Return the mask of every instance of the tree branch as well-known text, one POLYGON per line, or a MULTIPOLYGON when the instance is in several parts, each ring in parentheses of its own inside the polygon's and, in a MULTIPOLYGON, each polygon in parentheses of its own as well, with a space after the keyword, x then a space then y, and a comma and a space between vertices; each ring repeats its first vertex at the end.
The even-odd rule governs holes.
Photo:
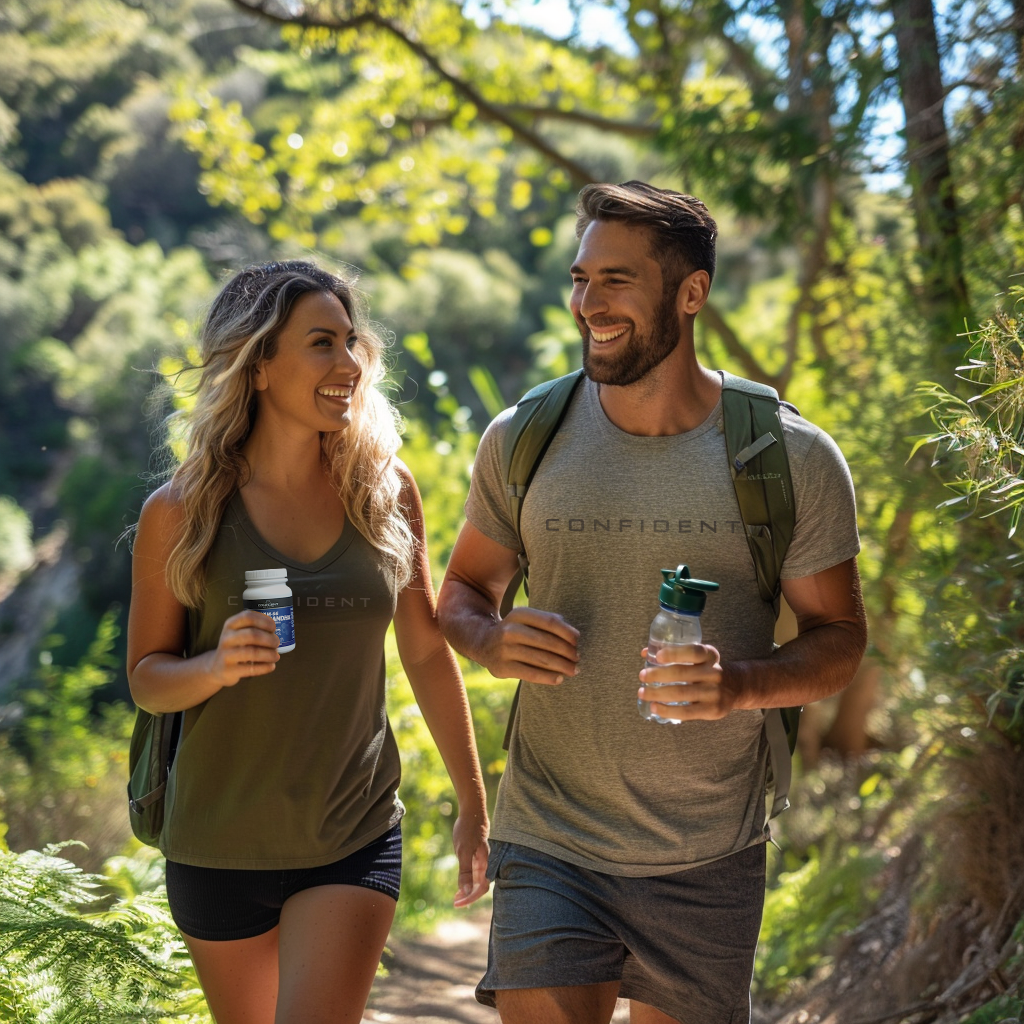
POLYGON ((575 110, 562 110, 551 107, 538 107, 517 104, 505 105, 501 108, 513 114, 528 116, 534 120, 561 120, 597 128, 628 137, 652 139, 658 135, 658 128, 653 125, 636 122, 626 122, 610 120, 587 112, 575 110))
POLYGON ((717 307, 711 303, 706 303, 699 314, 706 326, 717 334, 728 353, 742 368, 745 376, 774 386, 775 379, 751 354, 744 346, 735 332, 725 321, 717 307))
POLYGON ((389 33, 423 61, 440 78, 447 83, 465 100, 475 106, 486 119, 508 128, 519 141, 544 156, 555 165, 565 170, 577 188, 596 180, 589 170, 559 151, 541 136, 508 114, 499 106, 491 103, 465 81, 445 68, 439 58, 391 20, 369 11, 346 18, 333 17, 326 18, 315 13, 307 13, 305 8, 295 16, 270 5, 272 0, 232 0, 237 6, 277 23, 342 30, 371 25, 389 33))

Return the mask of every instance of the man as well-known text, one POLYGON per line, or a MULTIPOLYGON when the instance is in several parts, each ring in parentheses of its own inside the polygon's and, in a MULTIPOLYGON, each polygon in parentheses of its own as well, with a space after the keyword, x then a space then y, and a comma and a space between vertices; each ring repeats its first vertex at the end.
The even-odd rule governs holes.
POLYGON ((499 602, 517 567, 517 543, 500 469, 502 439, 511 411, 498 416, 481 441, 466 509, 467 521, 453 552, 440 596, 439 617, 450 644, 498 677, 523 679, 519 708, 494 819, 489 873, 495 882, 489 965, 477 998, 498 1008, 503 1024, 607 1024, 619 995, 631 999, 631 1024, 745 1024, 749 1018, 749 986, 765 891, 765 746, 762 708, 802 705, 837 692, 849 682, 865 649, 866 631, 855 560, 859 548, 852 485, 842 456, 827 434, 785 409, 782 414, 795 491, 796 526, 782 571, 782 593, 796 615, 800 635, 773 654, 774 611, 761 597, 737 505, 721 431, 721 376, 697 363, 693 321, 707 298, 715 268, 716 225, 700 200, 637 182, 587 186, 581 193, 570 306, 583 338, 584 379, 530 486, 520 524, 530 564, 530 605, 499 616, 499 602), (691 648, 693 665, 646 668, 637 673, 651 620, 658 609, 659 571, 682 563, 698 578, 720 582, 701 616, 705 643, 691 648), (644 721, 637 712, 637 699, 689 703, 656 711, 684 721, 674 726, 644 721))

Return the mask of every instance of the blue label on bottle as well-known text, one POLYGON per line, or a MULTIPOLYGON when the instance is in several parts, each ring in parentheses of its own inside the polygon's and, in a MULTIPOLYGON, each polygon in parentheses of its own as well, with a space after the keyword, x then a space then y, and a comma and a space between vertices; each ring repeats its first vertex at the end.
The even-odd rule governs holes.
POLYGON ((242 602, 246 608, 258 610, 268 615, 274 620, 276 633, 279 641, 279 647, 292 647, 295 643, 294 616, 291 598, 268 598, 256 600, 246 600, 242 602))

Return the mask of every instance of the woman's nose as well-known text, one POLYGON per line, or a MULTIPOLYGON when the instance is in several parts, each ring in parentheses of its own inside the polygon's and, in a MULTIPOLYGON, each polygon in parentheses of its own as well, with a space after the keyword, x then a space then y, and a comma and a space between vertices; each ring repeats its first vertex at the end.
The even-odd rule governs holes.
POLYGON ((336 360, 336 366, 345 372, 357 372, 361 371, 362 367, 354 348, 344 345, 339 347, 339 351, 336 360))

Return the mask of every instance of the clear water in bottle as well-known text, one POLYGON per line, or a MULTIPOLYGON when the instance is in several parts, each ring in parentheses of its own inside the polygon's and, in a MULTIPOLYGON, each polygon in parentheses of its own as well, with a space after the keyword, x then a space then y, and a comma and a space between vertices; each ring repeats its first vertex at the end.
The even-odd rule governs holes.
MULTIPOLYGON (((681 564, 675 569, 661 569, 663 581, 659 591, 659 611, 652 622, 649 636, 647 662, 648 666, 675 664, 683 666, 692 665, 681 649, 678 658, 663 655, 662 662, 657 662, 657 655, 661 652, 701 642, 702 636, 700 618, 708 594, 718 590, 719 584, 711 581, 692 579, 688 566, 681 564)), ((652 713, 652 702, 638 699, 638 710, 643 719, 663 724, 678 724, 682 719, 652 713)), ((681 668, 676 683, 644 684, 649 689, 686 683, 686 671, 681 668)), ((688 701, 671 701, 668 706, 687 706, 688 701)))
MULTIPOLYGON (((688 665, 681 654, 678 661, 673 658, 657 662, 657 654, 661 651, 701 642, 700 615, 675 611, 663 605, 652 623, 648 647, 647 664, 650 666, 672 664, 688 665)), ((680 719, 665 717, 653 713, 651 709, 652 702, 637 699, 639 714, 645 719, 663 724, 678 724, 680 719)), ((647 689, 660 688, 658 684, 645 684, 647 689)), ((675 706, 685 706, 688 702, 670 702, 675 706)), ((681 676, 685 677, 685 672, 680 672, 681 676)))

